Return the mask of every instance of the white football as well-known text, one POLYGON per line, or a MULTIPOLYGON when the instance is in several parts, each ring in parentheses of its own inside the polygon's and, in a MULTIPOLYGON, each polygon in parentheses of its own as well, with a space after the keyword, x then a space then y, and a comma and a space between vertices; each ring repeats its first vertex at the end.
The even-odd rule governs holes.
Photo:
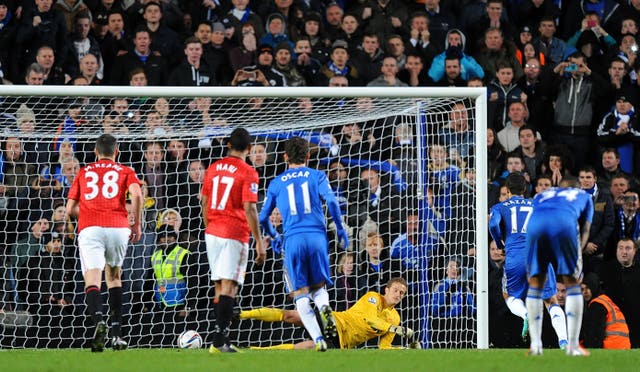
POLYGON ((202 347, 203 343, 202 338, 197 331, 191 330, 186 330, 178 336, 177 343, 177 347, 184 349, 197 349, 202 347))

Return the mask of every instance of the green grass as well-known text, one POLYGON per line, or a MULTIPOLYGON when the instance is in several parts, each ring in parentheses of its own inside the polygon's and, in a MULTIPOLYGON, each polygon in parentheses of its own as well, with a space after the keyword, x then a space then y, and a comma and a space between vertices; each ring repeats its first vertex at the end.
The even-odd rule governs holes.
POLYGON ((525 350, 503 350, 499 349, 483 350, 330 350, 324 354, 308 350, 300 351, 250 351, 240 354, 209 355, 206 350, 139 349, 119 352, 108 351, 94 354, 87 350, 0 350, 0 371, 113 371, 150 371, 154 372, 167 371, 179 372, 186 371, 293 371, 300 372, 323 371, 391 371, 395 372, 444 371, 462 372, 477 371, 560 371, 564 372, 609 371, 623 371, 640 369, 640 350, 617 351, 591 350, 591 357, 568 357, 558 350, 546 350, 542 357, 525 357, 525 350))

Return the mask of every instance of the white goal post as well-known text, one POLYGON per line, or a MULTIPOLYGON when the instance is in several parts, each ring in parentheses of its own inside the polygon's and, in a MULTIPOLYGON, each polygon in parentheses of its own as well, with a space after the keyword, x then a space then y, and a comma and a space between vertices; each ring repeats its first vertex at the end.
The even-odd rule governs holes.
MULTIPOLYGON (((336 288, 329 291, 336 310, 344 310, 368 290, 382 291, 387 278, 402 275, 409 283, 409 293, 399 306, 402 323, 416 330, 423 345, 430 348, 489 348, 488 283, 486 92, 485 88, 311 88, 48 86, 0 86, 0 117, 1 131, 0 184, 5 193, 0 199, 0 244, 3 248, 0 271, 0 348, 41 347, 86 347, 91 325, 86 315, 73 221, 57 212, 77 168, 93 161, 93 140, 103 132, 115 133, 120 143, 121 162, 134 168, 146 183, 146 239, 131 248, 124 265, 125 316, 123 333, 133 347, 171 347, 184 329, 196 329, 208 343, 214 320, 198 200, 200 172, 224 153, 223 139, 236 127, 247 128, 255 140, 251 159, 261 175, 261 195, 269 180, 286 168, 282 161, 283 141, 298 135, 310 141, 312 152, 311 165, 326 172, 339 197, 352 242, 345 255, 335 242, 331 222, 328 226, 332 272, 336 277, 336 288), (156 302, 151 255, 156 248, 155 229, 164 222, 179 226, 179 244, 191 251, 187 296, 180 315, 156 302), (367 243, 373 235, 383 238, 379 263, 367 253, 367 243), (62 254, 50 253, 51 230, 61 232, 62 254), (448 130, 455 119, 465 121, 471 136, 448 130), (353 273, 342 277, 344 259, 353 261, 353 273), (437 149, 442 149, 442 162, 435 161, 437 149)), ((249 264, 245 285, 240 291, 236 306, 242 310, 258 307, 293 308, 285 293, 281 257, 270 252, 264 268, 249 264)), ((233 323, 231 337, 239 346, 261 346, 300 341, 305 337, 303 329, 285 324, 243 320, 233 323)))

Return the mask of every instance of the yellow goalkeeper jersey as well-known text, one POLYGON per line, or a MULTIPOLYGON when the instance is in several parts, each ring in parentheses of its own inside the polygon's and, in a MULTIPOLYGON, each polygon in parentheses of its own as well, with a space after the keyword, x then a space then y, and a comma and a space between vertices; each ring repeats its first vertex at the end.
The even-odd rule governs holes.
POLYGON ((357 301, 352 307, 345 311, 337 312, 333 312, 340 342, 340 348, 345 349, 352 348, 380 335, 379 346, 380 349, 390 349, 395 334, 387 331, 392 324, 396 326, 400 324, 400 316, 394 307, 385 307, 383 296, 375 292, 368 292, 357 301))

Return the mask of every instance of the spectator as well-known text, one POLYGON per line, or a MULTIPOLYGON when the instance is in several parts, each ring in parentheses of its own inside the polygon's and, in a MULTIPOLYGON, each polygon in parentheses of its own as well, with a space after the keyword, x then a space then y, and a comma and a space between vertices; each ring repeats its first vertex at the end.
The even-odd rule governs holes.
POLYGON ((580 184, 580 188, 592 196, 594 208, 593 220, 590 229, 588 241, 583 250, 584 268, 584 272, 598 272, 599 268, 602 263, 607 244, 614 229, 615 220, 613 200, 608 189, 599 189, 597 182, 596 172, 594 168, 590 166, 586 166, 579 170, 578 180, 580 184))
MULTIPOLYGON (((486 3, 486 10, 480 18, 471 24, 468 24, 465 29, 465 34, 471 37, 469 42, 473 52, 477 50, 479 42, 478 41, 481 36, 486 34, 489 30, 493 29, 498 30, 503 37, 511 41, 516 37, 516 30, 513 24, 508 18, 508 14, 505 9, 503 0, 488 0, 486 3)), ((491 71, 486 69, 485 69, 485 71, 491 71)))
POLYGON ((326 29, 328 36, 329 40, 337 40, 339 36, 341 29, 341 25, 344 14, 344 12, 340 5, 333 1, 326 6, 325 11, 326 29))
POLYGON ((242 28, 247 22, 251 24, 255 32, 256 41, 264 36, 265 32, 263 25, 264 24, 262 18, 257 14, 252 11, 249 7, 249 0, 232 0, 233 5, 232 9, 228 12, 222 20, 225 29, 233 29, 231 36, 235 35, 239 38, 242 33, 242 28))
POLYGON ((620 155, 617 149, 612 147, 607 147, 602 151, 601 158, 601 164, 602 170, 598 175, 599 183, 604 187, 609 187, 613 179, 619 176, 623 176, 627 178, 627 186, 635 188, 638 182, 628 173, 622 170, 620 166, 620 155))
POLYGON ((285 42, 281 42, 276 45, 273 68, 282 74, 287 82, 287 85, 292 87, 299 86, 303 86, 307 85, 305 78, 292 62, 291 49, 289 43, 285 42))
POLYGON ((322 66, 320 61, 312 56, 313 54, 310 42, 308 38, 303 36, 295 42, 294 51, 292 58, 296 68, 303 76, 307 85, 309 85, 318 80, 318 74, 322 66))
POLYGON ((459 157, 463 159, 466 163, 474 155, 475 141, 474 131, 469 126, 468 110, 464 103, 458 102, 451 107, 448 116, 448 123, 440 129, 439 135, 441 143, 445 145, 449 150, 450 158, 455 159, 459 157))
MULTIPOLYGON (((606 76, 607 72, 607 61, 611 58, 606 54, 610 49, 614 49, 613 45, 608 45, 600 38, 596 34, 593 30, 588 29, 580 33, 575 45, 575 49, 584 54, 588 66, 594 71, 602 76, 606 76)), ((566 52, 573 50, 569 45, 566 52)), ((620 55, 624 53, 619 50, 620 55)))
POLYGON ((505 40, 502 31, 498 28, 492 27, 487 29, 484 35, 484 43, 479 52, 474 55, 475 59, 482 68, 487 76, 493 76, 494 72, 498 70, 499 65, 507 65, 512 68, 513 74, 512 80, 517 81, 523 74, 522 68, 515 56, 515 45, 509 39, 505 40))
POLYGON ((389 35, 401 33, 404 23, 409 17, 409 13, 405 4, 399 0, 381 0, 374 3, 367 3, 357 6, 354 12, 360 15, 361 19, 366 23, 365 32, 370 33, 376 33, 378 40, 384 40, 389 35))
POLYGON ((86 4, 81 0, 58 0, 53 6, 54 9, 59 11, 64 16, 66 28, 68 30, 73 30, 75 25, 76 20, 78 15, 82 13, 89 15, 91 14, 86 4))
POLYGON ((258 47, 258 55, 257 64, 252 66, 244 66, 242 70, 237 70, 231 85, 252 86, 287 86, 287 81, 283 74, 273 68, 273 48, 270 46, 265 44, 258 47))
POLYGON ((174 69, 169 78, 168 84, 172 86, 210 86, 217 85, 217 78, 211 68, 203 58, 203 49, 201 41, 194 36, 186 39, 184 43, 184 54, 187 59, 174 69))
POLYGON ((635 115, 634 108, 628 96, 620 95, 617 98, 614 109, 605 115, 600 124, 597 131, 599 145, 604 148, 615 147, 618 153, 619 165, 620 170, 628 174, 633 172, 637 168, 634 164, 638 147, 640 143, 640 123, 635 115))
POLYGON ((525 162, 526 169, 527 169, 531 179, 533 180, 537 179, 541 169, 546 149, 546 144, 540 139, 540 135, 533 127, 526 125, 519 128, 518 134, 519 146, 514 149, 514 151, 522 155, 525 162))
POLYGON ((551 178, 553 187, 558 187, 563 180, 566 180, 570 182, 578 180, 571 172, 572 167, 571 162, 567 153, 567 147, 562 145, 552 145, 547 148, 547 152, 545 153, 543 163, 541 169, 542 173, 547 175, 551 178))
POLYGON ((55 65, 55 57, 53 49, 48 46, 43 46, 38 49, 36 56, 36 63, 42 67, 44 71, 44 78, 43 85, 64 85, 70 80, 70 76, 64 72, 60 67, 55 65))
MULTIPOLYGON (((538 58, 528 58, 524 67, 524 74, 517 82, 518 87, 527 96, 528 118, 527 123, 534 128, 540 133, 542 138, 548 138, 547 134, 553 120, 554 109, 551 97, 552 88, 548 83, 543 85, 543 69, 545 74, 549 73, 547 68, 543 68, 538 58)), ((550 79, 544 79, 546 83, 550 79)))
POLYGON ((405 47, 401 36, 397 35, 390 35, 386 40, 386 48, 388 55, 395 58, 397 62, 399 70, 404 69, 404 65, 406 61, 405 47))
POLYGON ((65 271, 65 260, 62 254, 62 235, 54 231, 48 231, 42 235, 42 250, 36 255, 30 257, 27 262, 28 272, 23 272, 24 276, 18 277, 18 292, 27 303, 27 310, 36 317, 33 328, 28 330, 26 346, 43 348, 51 341, 49 332, 53 332, 61 341, 60 346, 65 347, 71 346, 73 328, 71 327, 74 313, 74 309, 72 300, 73 292, 72 283, 65 271))
POLYGON ((311 48, 311 56, 317 59, 322 63, 327 62, 329 55, 329 49, 331 46, 331 41, 327 36, 323 26, 322 19, 319 13, 311 12, 305 15, 303 22, 302 29, 298 38, 307 37, 309 40, 311 48))
POLYGON ((232 70, 236 72, 246 66, 255 65, 257 62, 257 42, 254 27, 251 23, 247 22, 242 25, 241 32, 237 37, 238 41, 238 45, 229 50, 229 58, 232 70))
POLYGON ((357 285, 356 278, 357 278, 354 272, 354 264, 355 254, 352 252, 341 252, 338 258, 336 271, 335 286, 334 290, 335 294, 333 303, 335 303, 334 311, 344 311, 354 305, 358 298, 357 296, 359 287, 357 285))
POLYGON ((349 86, 358 86, 362 85, 361 75, 357 68, 351 63, 348 48, 348 44, 343 40, 336 40, 333 44, 330 59, 327 63, 323 65, 318 76, 318 80, 315 85, 318 86, 327 86, 330 78, 337 75, 342 76, 346 76, 349 81, 349 86))
MULTIPOLYGON (((531 178, 527 170, 526 165, 523 158, 518 152, 513 151, 507 153, 505 157, 505 168, 497 178, 492 181, 493 185, 497 187, 503 186, 506 179, 509 174, 514 173, 520 173, 524 176, 528 186, 526 194, 527 196, 531 190, 531 178)), ((500 194, 502 197, 502 189, 500 189, 500 194)))
POLYGON ((143 27, 136 29, 134 34, 133 43, 133 48, 125 53, 117 57, 111 75, 111 85, 124 85, 128 84, 130 76, 130 72, 137 68, 143 68, 149 86, 166 85, 168 74, 166 58, 151 50, 151 40, 150 31, 143 27))
POLYGON ((202 220, 202 215, 200 199, 200 192, 204 178, 204 174, 206 169, 202 161, 198 160, 192 160, 189 164, 188 174, 189 174, 188 186, 189 192, 188 204, 181 207, 186 207, 188 211, 184 214, 187 219, 185 228, 195 236, 199 236, 204 227, 202 220))
POLYGON ((553 142, 566 145, 574 156, 575 164, 579 167, 587 164, 588 158, 587 154, 593 147, 591 126, 593 122, 594 109, 593 103, 599 99, 600 95, 605 89, 603 80, 592 72, 581 53, 577 52, 570 55, 566 61, 558 64, 553 70, 555 78, 550 75, 557 87, 555 103, 555 112, 554 123, 549 132, 553 142), (579 84, 581 89, 576 89, 579 84))
POLYGON ((19 81, 18 66, 18 54, 11 50, 15 45, 16 32, 18 28, 18 24, 13 13, 5 0, 0 3, 0 24, 2 24, 2 28, 0 28, 0 82, 5 79, 7 79, 12 82, 19 81))
POLYGON ((454 28, 447 32, 445 43, 445 51, 435 56, 429 70, 429 75, 432 80, 436 82, 443 78, 445 74, 444 66, 444 61, 448 53, 452 53, 455 49, 455 55, 459 55, 460 63, 460 75, 463 80, 467 80, 473 77, 483 78, 485 74, 483 68, 476 61, 473 57, 465 53, 466 41, 466 36, 459 30, 454 28))
POLYGON ((408 85, 400 80, 397 76, 398 72, 397 60, 393 57, 385 57, 382 62, 382 65, 380 71, 383 73, 368 83, 367 86, 372 87, 407 87, 408 85))
POLYGON ((631 347, 636 348, 640 347, 640 297, 637 295, 640 290, 640 268, 634 260, 638 249, 638 242, 625 237, 618 241, 615 259, 604 263, 599 273, 602 283, 602 288, 612 301, 617 304, 625 315, 630 334, 631 347))
POLYGON ((434 58, 440 51, 435 44, 430 41, 431 35, 428 29, 429 27, 429 19, 426 13, 418 11, 413 14, 409 21, 409 38, 405 44, 407 48, 407 53, 412 54, 419 55, 422 59, 426 66, 431 66, 434 58))
POLYGON ((144 160, 142 164, 137 164, 142 166, 142 169, 136 171, 136 173, 141 175, 142 180, 146 182, 148 195, 154 202, 153 209, 146 210, 147 221, 154 221, 150 224, 148 224, 147 229, 154 230, 158 212, 166 207, 166 200, 167 196, 166 189, 167 185, 166 180, 166 167, 164 161, 165 150, 163 145, 159 142, 151 142, 145 143, 144 150, 144 160))
POLYGON ((99 78, 98 74, 100 66, 97 56, 89 53, 80 58, 79 69, 79 74, 75 77, 80 76, 86 79, 89 85, 101 85, 103 81, 99 78))
POLYGON ((525 104, 519 101, 514 101, 509 104, 508 109, 508 120, 505 125, 497 134, 498 140, 508 153, 509 152, 514 151, 519 146, 520 142, 519 138, 520 136, 520 129, 526 125, 525 120, 526 112, 526 108, 525 104))
POLYGON ((556 25, 554 17, 551 14, 541 19, 538 26, 539 37, 533 40, 533 44, 535 48, 546 56, 548 60, 555 64, 562 62, 565 55, 566 46, 563 40, 555 36, 556 30, 556 25))
POLYGON ((350 54, 354 52, 358 46, 362 44, 363 34, 362 28, 360 26, 358 18, 354 15, 350 14, 346 14, 342 19, 341 26, 341 30, 335 39, 341 39, 346 41, 349 47, 350 54))
MULTIPOLYGON (((436 348, 444 347, 451 341, 447 335, 450 329, 468 330, 469 332, 474 328, 473 321, 473 315, 475 312, 475 303, 473 295, 467 283, 461 280, 461 268, 459 260, 451 258, 448 263, 445 271, 446 276, 434 286, 431 292, 429 303, 429 312, 431 315, 431 323, 432 335, 431 333, 432 346, 436 348)), ((467 347, 460 344, 458 347, 467 347)), ((464 340, 468 337, 460 337, 464 340)))
POLYGON ((104 80, 111 82, 112 81, 111 72, 114 67, 116 59, 118 56, 126 52, 129 48, 129 34, 124 27, 124 16, 121 10, 114 10, 109 13, 107 19, 106 33, 101 37, 98 38, 104 65, 104 80))
POLYGON ((462 78, 461 73, 461 61, 457 51, 449 51, 446 57, 444 62, 445 66, 445 74, 442 79, 435 84, 436 86, 465 87, 467 86, 467 81, 462 78))
POLYGON ((610 190, 616 211, 621 208, 624 203, 624 194, 630 190, 630 184, 629 177, 623 174, 615 176, 611 179, 611 183, 609 189, 610 190))
POLYGON ((487 149, 488 153, 487 157, 488 161, 488 179, 491 180, 496 179, 501 171, 504 163, 507 159, 505 157, 507 153, 497 139, 495 130, 492 128, 487 128, 487 149))
POLYGON ((390 239, 400 233, 400 195, 394 191, 390 184, 385 179, 381 178, 379 171, 371 168, 363 168, 360 172, 359 178, 362 186, 358 189, 362 194, 361 199, 358 204, 361 209, 360 213, 364 212, 368 218, 372 220, 380 228, 378 230, 383 238, 390 239))
POLYGON ((531 58, 535 58, 539 60, 541 65, 544 66, 546 62, 546 58, 544 54, 538 50, 536 46, 531 42, 527 42, 516 50, 516 57, 521 64, 523 70, 525 69, 526 61, 531 58))
MULTIPOLYGON (((202 44, 203 50, 203 59, 209 66, 219 85, 227 85, 231 79, 232 71, 230 64, 230 46, 226 43, 225 34, 225 29, 223 24, 219 22, 212 24, 204 22, 199 24, 194 35, 202 44)), ((255 42, 253 49, 255 51, 255 42)), ((252 64, 251 60, 248 64, 252 64)))
POLYGON ((607 29, 614 30, 620 30, 621 22, 622 7, 614 1, 610 0, 582 0, 573 2, 567 5, 563 22, 564 28, 563 37, 568 40, 575 30, 602 26, 607 29), (603 20, 602 24, 598 23, 587 23, 585 26, 583 17, 590 15, 599 20, 603 20))
POLYGON ((149 35, 151 39, 151 46, 153 50, 159 52, 161 56, 165 57, 169 67, 173 68, 180 62, 180 41, 176 32, 161 23, 163 16, 163 9, 161 5, 154 1, 150 1, 144 4, 142 15, 144 19, 144 24, 149 31, 149 35))
MULTIPOLYGON (((40 218, 34 222, 31 226, 29 235, 12 245, 11 253, 9 257, 14 277, 26 277, 29 269, 27 263, 31 257, 38 255, 41 249, 41 239, 43 235, 50 231, 50 221, 46 218, 40 218)), ((26 298, 22 298, 22 300, 26 300, 26 298)))
POLYGON ((357 68, 363 83, 368 83, 375 79, 382 65, 384 57, 384 54, 380 47, 378 36, 376 34, 368 33, 364 33, 362 44, 354 52, 352 58, 352 62, 357 68))
POLYGON ((17 242, 17 233, 25 231, 28 213, 28 195, 30 186, 37 175, 35 165, 26 162, 24 153, 22 149, 22 141, 17 136, 7 136, 2 143, 2 151, 0 158, 2 160, 0 182, 0 195, 4 201, 4 206, 0 209, 0 213, 4 213, 4 218, 0 219, 0 240, 9 245, 17 242))
POLYGON ((443 7, 440 0, 433 0, 429 1, 425 1, 424 12, 425 10, 429 18, 429 33, 431 34, 430 38, 439 50, 446 49, 445 45, 448 32, 454 27, 456 27, 456 18, 444 7, 443 7))
POLYGON ((406 61, 403 69, 398 74, 399 79, 408 85, 413 87, 420 86, 425 86, 432 85, 432 81, 429 76, 426 69, 424 68, 424 64, 421 57, 416 54, 408 54, 406 57, 406 61))
POLYGON ((640 203, 638 200, 638 193, 633 190, 626 190, 620 199, 621 205, 615 209, 615 226, 611 238, 609 248, 605 253, 603 260, 607 261, 613 258, 616 245, 620 239, 632 239, 635 241, 640 239, 640 213, 638 210, 640 203))
POLYGON ((21 50, 21 55, 19 58, 19 66, 27 66, 35 61, 35 56, 38 49, 42 46, 47 45, 51 47, 59 58, 58 65, 64 65, 64 54, 68 45, 67 36, 67 30, 64 15, 56 9, 52 9, 52 0, 35 0, 35 6, 27 8, 21 16, 21 22, 16 35, 16 42, 17 50, 21 50))
POLYGON ((605 294, 600 289, 600 280, 596 273, 586 273, 583 279, 581 286, 586 308, 585 311, 581 334, 581 341, 585 347, 591 348, 618 349, 630 349, 629 329, 626 323, 625 316, 617 305, 605 294))
POLYGON ((66 65, 64 66, 65 72, 71 76, 77 76, 79 73, 79 65, 83 57, 88 54, 93 54, 97 59, 99 68, 95 75, 102 81, 104 71, 103 70, 104 64, 101 55, 101 50, 100 46, 95 38, 88 33, 91 31, 91 17, 89 13, 85 12, 80 12, 75 16, 74 25, 70 30, 74 30, 71 34, 68 51, 68 55, 65 59, 66 65))
POLYGON ((428 187, 434 192, 434 208, 443 214, 444 218, 450 217, 451 213, 451 205, 450 203, 452 187, 461 179, 461 169, 456 166, 451 164, 447 161, 448 155, 447 149, 443 144, 435 143, 428 147, 429 159, 427 173, 427 180, 428 187))
POLYGON ((274 48, 281 42, 285 42, 289 44, 290 48, 293 48, 293 43, 286 32, 287 26, 285 18, 282 14, 278 13, 273 13, 268 16, 265 27, 266 33, 260 40, 260 44, 265 44, 270 46, 274 48))
POLYGON ((508 115, 512 103, 517 102, 522 102, 522 107, 524 107, 527 97, 515 83, 513 66, 508 63, 504 61, 498 63, 495 73, 495 77, 488 85, 487 92, 489 96, 488 111, 488 125, 493 128, 499 133, 504 128, 507 123, 508 115))

